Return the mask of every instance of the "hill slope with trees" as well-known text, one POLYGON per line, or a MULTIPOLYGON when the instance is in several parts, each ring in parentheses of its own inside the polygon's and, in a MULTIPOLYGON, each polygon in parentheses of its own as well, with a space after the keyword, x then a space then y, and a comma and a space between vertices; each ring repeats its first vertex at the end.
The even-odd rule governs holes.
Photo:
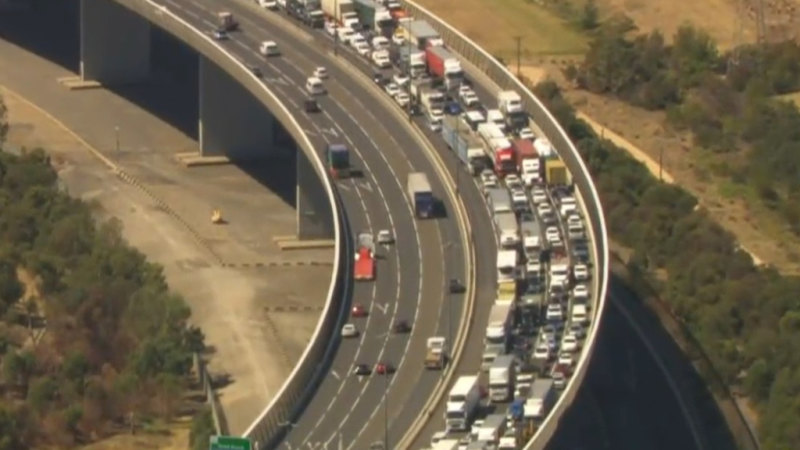
MULTIPOLYGON (((0 450, 16 450, 44 446, 71 447, 129 428, 131 421, 141 424, 175 415, 189 380, 193 352, 203 348, 203 333, 188 326, 190 310, 182 299, 169 291, 162 270, 122 240, 119 222, 95 223, 88 205, 70 197, 59 188, 57 177, 44 151, 36 150, 15 155, 0 151, 0 318, 0 450)), ((0 106, 0 145, 7 129, 4 111, 0 106)))
POLYGON ((633 250, 628 269, 640 280, 654 287, 678 317, 684 321, 710 357, 723 382, 752 399, 760 414, 759 437, 765 449, 792 449, 800 439, 800 358, 796 350, 800 342, 800 278, 782 276, 773 270, 756 268, 751 258, 739 248, 734 238, 720 227, 701 209, 697 209, 695 199, 680 188, 658 182, 641 163, 634 160, 623 150, 596 135, 586 123, 579 120, 554 83, 546 81, 534 89, 572 138, 589 167, 600 193, 612 238, 633 250))

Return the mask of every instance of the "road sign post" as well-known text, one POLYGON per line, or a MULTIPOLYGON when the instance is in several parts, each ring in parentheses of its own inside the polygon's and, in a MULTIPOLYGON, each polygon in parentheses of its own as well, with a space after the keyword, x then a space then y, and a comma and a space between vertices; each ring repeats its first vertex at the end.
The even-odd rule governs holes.
POLYGON ((252 450, 252 445, 249 439, 245 438, 228 436, 210 436, 210 445, 209 450, 252 450))

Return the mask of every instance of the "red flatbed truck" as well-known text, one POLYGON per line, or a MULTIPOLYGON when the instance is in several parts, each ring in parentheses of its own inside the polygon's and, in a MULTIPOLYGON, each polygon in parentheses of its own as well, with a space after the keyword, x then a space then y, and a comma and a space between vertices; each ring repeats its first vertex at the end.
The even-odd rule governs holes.
POLYGON ((358 235, 358 246, 355 254, 354 269, 354 279, 358 281, 370 281, 375 279, 374 239, 371 233, 364 232, 358 235))

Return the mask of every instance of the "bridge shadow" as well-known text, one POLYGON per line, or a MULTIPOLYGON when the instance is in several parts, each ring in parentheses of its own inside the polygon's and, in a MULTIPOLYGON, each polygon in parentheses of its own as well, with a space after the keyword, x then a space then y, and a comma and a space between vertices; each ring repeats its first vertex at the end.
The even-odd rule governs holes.
MULTIPOLYGON (((606 308, 602 332, 599 336, 586 378, 569 410, 565 413, 547 450, 611 449, 629 450, 650 449, 695 449, 697 445, 680 407, 662 373, 637 335, 614 303, 610 302, 606 308)), ((656 318, 620 278, 612 276, 612 285, 615 292, 643 331, 670 372, 675 383, 686 399, 695 421, 695 428, 705 448, 734 449, 737 445, 711 393, 688 359, 656 318)))
MULTIPOLYGON (((151 76, 144 82, 134 84, 106 87, 109 91, 151 113, 196 142, 198 138, 199 96, 199 60, 195 51, 166 32, 153 25, 151 35, 151 76)), ((13 11, 0 11, 0 37, 75 74, 79 73, 80 53, 79 0, 31 0, 29 8, 13 11)), ((241 170, 275 194, 285 203, 294 207, 296 203, 296 162, 292 156, 261 161, 243 161, 234 163, 241 170)), ((279 129, 278 134, 279 145, 285 148, 294 147, 286 132, 279 129)))

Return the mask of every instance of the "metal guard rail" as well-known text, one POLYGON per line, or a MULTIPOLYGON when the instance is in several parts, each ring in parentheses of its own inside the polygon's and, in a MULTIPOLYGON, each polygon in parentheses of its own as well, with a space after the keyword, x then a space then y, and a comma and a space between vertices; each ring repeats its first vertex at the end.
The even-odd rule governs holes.
POLYGON ((548 443, 555 431, 561 417, 574 398, 585 376, 593 347, 600 329, 600 320, 606 301, 609 277, 609 254, 607 233, 602 205, 587 168, 574 145, 552 115, 532 92, 504 66, 491 55, 467 37, 425 8, 410 0, 400 0, 410 17, 428 21, 440 34, 447 46, 486 75, 502 89, 514 90, 521 94, 525 109, 531 118, 542 130, 570 170, 582 204, 590 223, 589 230, 593 245, 592 249, 594 256, 594 290, 597 294, 594 303, 594 317, 587 337, 586 344, 569 384, 549 414, 525 448, 527 450, 542 449, 548 443))

